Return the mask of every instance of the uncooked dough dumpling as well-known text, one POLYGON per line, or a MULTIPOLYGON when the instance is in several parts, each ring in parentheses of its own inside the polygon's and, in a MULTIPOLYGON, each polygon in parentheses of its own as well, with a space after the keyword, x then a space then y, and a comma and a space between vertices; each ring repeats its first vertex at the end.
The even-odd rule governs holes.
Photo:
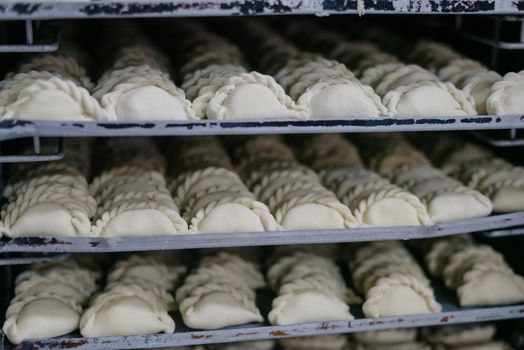
POLYGON ((208 284, 194 289, 189 296, 182 300, 179 304, 179 308, 185 324, 191 328, 204 329, 215 329, 225 327, 231 325, 236 325, 254 322, 262 322, 263 318, 260 313, 254 301, 245 292, 223 285, 213 284, 212 281, 208 284))
POLYGON ((401 315, 440 312, 441 306, 437 302, 428 280, 414 259, 401 243, 387 241, 389 242, 377 242, 369 243, 358 248, 354 251, 348 264, 354 285, 366 297, 362 307, 364 314, 368 317, 396 316, 401 315))
POLYGON ((305 109, 296 105, 276 82, 272 77, 255 72, 243 73, 226 79, 222 78, 216 78, 210 81, 208 85, 200 89, 199 94, 193 101, 193 107, 198 116, 205 116, 209 119, 262 119, 289 118, 303 120, 307 119, 308 115, 305 109))
POLYGON ((469 97, 449 83, 428 80, 401 86, 387 92, 382 99, 383 103, 393 115, 400 116, 463 116, 476 114, 471 97, 469 97), (429 99, 433 103, 426 103, 429 99))
POLYGON ((91 233, 92 235, 105 237, 120 236, 169 235, 188 231, 188 225, 179 213, 179 209, 172 198, 167 188, 164 176, 165 160, 156 149, 154 144, 147 139, 137 139, 132 143, 126 143, 115 141, 108 141, 105 157, 106 162, 104 171, 94 179, 90 187, 90 191, 99 203, 99 209, 95 218, 91 233))
POLYGON ((186 99, 183 91, 175 86, 167 74, 157 69, 150 68, 147 64, 139 66, 131 66, 110 71, 102 76, 92 95, 99 100, 101 105, 112 120, 178 120, 197 119, 191 107, 191 103, 186 99))
POLYGON ((0 97, 0 116, 4 119, 68 120, 90 121, 95 120, 109 120, 110 118, 101 107, 96 99, 89 94, 90 83, 84 69, 80 66, 75 57, 65 53, 60 53, 53 55, 38 56, 21 66, 19 72, 10 74, 0 84, 1 88, 0 97))
POLYGON ((19 344, 25 340, 32 339, 57 337, 67 334, 77 329, 82 311, 81 307, 71 299, 48 293, 43 293, 35 295, 27 296, 13 302, 8 308, 6 312, 6 320, 3 326, 3 331, 11 343, 15 344, 19 344))
POLYGON ((386 184, 382 186, 367 188, 364 186, 357 186, 348 194, 342 198, 342 202, 347 205, 354 214, 357 220, 366 225, 374 227, 389 226, 410 226, 427 225, 431 223, 427 210, 417 197, 406 191, 392 184, 386 184))
POLYGON ((497 82, 492 86, 491 91, 486 103, 486 109, 489 114, 500 115, 515 114, 520 115, 524 110, 524 105, 522 101, 522 96, 524 92, 524 71, 516 73, 511 72, 506 74, 501 81, 497 82))
POLYGON ((145 290, 137 285, 133 285, 135 286, 124 289, 106 291, 93 299, 89 308, 85 310, 80 321, 80 333, 85 337, 115 336, 150 334, 161 332, 168 333, 172 333, 175 328, 175 323, 165 310, 155 294, 151 291, 145 290))
POLYGON ((185 324, 191 328, 204 329, 214 329, 254 322, 262 322, 263 318, 255 303, 256 295, 253 288, 260 285, 260 276, 255 266, 235 255, 220 253, 213 256, 209 256, 203 259, 198 268, 187 277, 182 286, 177 289, 176 297, 180 312, 185 324))
POLYGON ((58 162, 45 164, 39 163, 17 165, 12 167, 11 172, 12 182, 6 189, 5 195, 8 200, 1 213, 2 221, 0 231, 9 237, 20 236, 86 236, 90 234, 91 219, 95 214, 97 203, 88 191, 86 178, 83 173, 88 167, 87 145, 80 141, 70 142, 66 145, 71 148, 66 153, 66 160, 58 162))
POLYGON ((268 316, 269 322, 274 325, 283 325, 308 322, 323 321, 348 320, 353 319, 347 303, 356 301, 353 291, 347 288, 338 268, 333 262, 327 258, 308 253, 298 252, 291 252, 277 259, 268 270, 267 275, 269 284, 278 293, 277 297, 273 299, 272 308, 268 316))
POLYGON ((412 276, 396 275, 380 279, 367 293, 366 300, 362 306, 364 314, 369 317, 394 316, 409 314, 432 313, 441 311, 441 306, 436 301, 432 290, 412 276))

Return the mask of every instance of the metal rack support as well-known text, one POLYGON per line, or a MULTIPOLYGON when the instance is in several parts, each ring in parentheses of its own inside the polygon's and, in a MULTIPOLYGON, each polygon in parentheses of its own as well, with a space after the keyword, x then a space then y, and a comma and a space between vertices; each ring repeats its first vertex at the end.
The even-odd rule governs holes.
MULTIPOLYGON (((0 44, 0 53, 20 53, 43 52, 54 52, 59 48, 61 37, 61 32, 56 26, 46 25, 38 21, 29 20, 25 20, 25 42, 18 44, 0 44), (35 42, 37 37, 36 32, 38 30, 46 30, 51 32, 48 39, 46 42, 40 43, 35 42)), ((5 35, 2 41, 6 42, 5 35)))
POLYGON ((62 159, 64 156, 64 138, 58 138, 57 148, 56 152, 45 154, 41 153, 41 141, 39 136, 32 137, 33 143, 33 154, 23 155, 0 155, 0 164, 5 163, 35 162, 39 162, 56 161, 62 159))

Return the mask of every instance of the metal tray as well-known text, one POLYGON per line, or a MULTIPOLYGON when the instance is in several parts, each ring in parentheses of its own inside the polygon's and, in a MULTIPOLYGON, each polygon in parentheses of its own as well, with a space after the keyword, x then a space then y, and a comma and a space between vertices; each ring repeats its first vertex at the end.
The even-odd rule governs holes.
POLYGON ((185 328, 180 318, 175 314, 175 320, 177 327, 174 333, 137 336, 83 338, 77 333, 62 337, 43 340, 28 341, 16 346, 12 346, 2 333, 2 339, 5 349, 15 349, 19 350, 28 349, 67 349, 88 350, 133 349, 167 347, 257 340, 272 339, 278 339, 290 337, 350 333, 371 330, 428 326, 452 324, 480 322, 509 319, 521 318, 524 313, 524 305, 461 309, 452 301, 442 296, 437 294, 437 298, 443 306, 443 312, 430 314, 389 317, 383 317, 375 319, 363 317, 359 306, 351 306, 351 311, 356 319, 351 321, 317 322, 284 326, 272 326, 265 324, 252 324, 211 331, 198 331, 185 328))
POLYGON ((401 118, 358 118, 336 119, 316 119, 305 121, 279 120, 234 120, 221 121, 211 120, 189 121, 155 121, 133 122, 93 122, 73 121, 69 122, 51 121, 6 120, 0 122, 0 141, 5 140, 30 137, 103 137, 132 136, 159 136, 224 135, 257 134, 327 133, 374 132, 469 130, 524 129, 524 115, 509 115, 504 116, 433 117, 401 118))
POLYGON ((9 1, 0 6, 0 19, 41 19, 86 18, 143 17, 211 16, 290 14, 310 14, 323 15, 341 13, 358 13, 358 12, 387 14, 404 13, 416 13, 427 14, 436 13, 459 14, 477 13, 488 14, 521 14, 524 10, 524 6, 520 1, 494 0, 465 0, 459 1, 437 0, 411 0, 407 1, 389 0, 364 0, 362 8, 358 8, 357 0, 298 1, 290 0, 248 0, 240 1, 222 0, 210 1, 194 0, 160 1, 153 0, 117 1, 101 0, 97 1, 79 0, 34 0, 30 1, 9 1))
POLYGON ((401 240, 427 238, 482 231, 499 230, 498 236, 504 235, 500 229, 524 226, 524 211, 514 213, 488 216, 481 218, 455 221, 426 226, 393 227, 375 228, 363 228, 344 230, 320 230, 282 231, 247 233, 225 233, 166 235, 158 236, 97 238, 93 237, 18 237, 0 240, 0 253, 27 252, 37 253, 64 252, 89 252, 93 253, 158 250, 176 250, 181 249, 281 245, 294 244, 314 244, 390 240, 401 240))

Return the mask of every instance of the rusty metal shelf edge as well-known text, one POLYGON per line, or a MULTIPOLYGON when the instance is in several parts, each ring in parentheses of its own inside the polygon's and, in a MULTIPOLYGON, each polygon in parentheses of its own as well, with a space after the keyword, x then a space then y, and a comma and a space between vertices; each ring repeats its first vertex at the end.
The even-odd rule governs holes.
POLYGON ((256 134, 317 133, 383 132, 418 131, 524 129, 524 116, 520 115, 500 116, 437 117, 359 118, 333 119, 313 119, 306 121, 282 120, 237 120, 217 121, 213 120, 187 121, 102 122, 69 121, 71 122, 50 121, 6 120, 0 122, 0 141, 4 140, 38 136, 43 137, 98 137, 135 136, 160 136, 223 135, 256 134))
POLYGON ((466 233, 505 229, 524 225, 524 212, 497 215, 481 218, 442 223, 429 226, 394 227, 374 228, 364 228, 344 230, 323 230, 281 231, 246 233, 183 234, 168 236, 119 237, 102 238, 96 237, 17 237, 0 241, 0 253, 25 252, 38 252, 42 253, 57 252, 111 252, 161 250, 171 250, 203 248, 285 245, 290 244, 317 244, 355 242, 383 240, 401 240, 427 238, 466 233))
POLYGON ((373 319, 366 318, 349 321, 320 322, 283 326, 273 326, 251 325, 220 330, 206 331, 187 331, 169 334, 160 334, 140 336, 85 338, 62 338, 25 342, 13 349, 59 349, 96 350, 149 348, 175 346, 181 346, 216 343, 283 338, 299 336, 349 333, 361 331, 396 328, 417 327, 437 325, 492 321, 496 320, 520 318, 524 317, 524 304, 514 306, 492 307, 485 308, 460 310, 430 314, 398 316, 373 319))
POLYGON ((127 1, 96 1, 78 0, 48 1, 44 0, 16 1, 10 0, 0 6, 0 19, 7 20, 38 19, 93 18, 138 17, 226 16, 238 16, 284 14, 309 14, 324 15, 341 13, 396 14, 402 13, 411 14, 520 14, 524 12, 524 5, 519 1, 493 0, 466 0, 458 1, 436 0, 384 0, 380 1, 370 0, 364 0, 362 9, 358 9, 357 0, 293 1, 295 0, 255 0, 233 1, 228 0, 214 1, 190 0, 166 1, 136 0, 131 2, 127 1))

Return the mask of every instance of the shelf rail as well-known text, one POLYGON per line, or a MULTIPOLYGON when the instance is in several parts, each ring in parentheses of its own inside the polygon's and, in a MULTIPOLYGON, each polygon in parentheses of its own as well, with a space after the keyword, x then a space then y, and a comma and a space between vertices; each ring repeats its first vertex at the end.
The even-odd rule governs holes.
POLYGON ((298 244, 320 244, 391 240, 403 240, 439 237, 465 233, 482 232, 494 230, 500 230, 524 226, 524 211, 515 213, 495 215, 481 218, 455 221, 426 226, 363 228, 336 230, 318 230, 280 231, 245 233, 209 233, 147 236, 137 237, 111 237, 107 238, 93 237, 17 237, 0 240, 0 253, 28 252, 33 253, 72 253, 77 252, 96 253, 165 250, 174 250, 204 248, 267 246, 298 244))
POLYGON ((481 116, 456 116, 373 118, 315 119, 303 121, 280 119, 248 120, 210 120, 188 121, 143 121, 139 122, 129 121, 114 122, 76 121, 4 120, 0 122, 0 141, 38 136, 43 137, 112 137, 135 136, 185 136, 208 135, 288 134, 307 133, 354 133, 377 132, 407 132, 430 131, 524 129, 524 115, 508 115, 504 116, 488 115, 481 116))

